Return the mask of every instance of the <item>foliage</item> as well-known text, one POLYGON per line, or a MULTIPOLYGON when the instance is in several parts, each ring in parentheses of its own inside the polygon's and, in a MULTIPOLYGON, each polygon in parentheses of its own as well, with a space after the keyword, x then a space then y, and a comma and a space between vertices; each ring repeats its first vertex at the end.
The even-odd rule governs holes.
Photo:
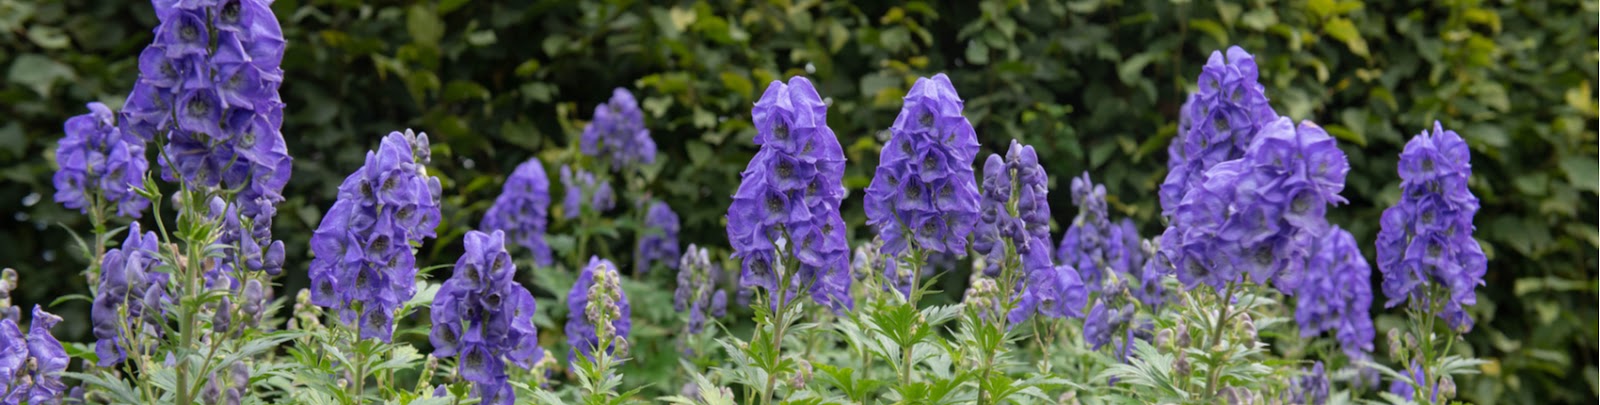
MULTIPOLYGON (((1490 264, 1463 352, 1486 362, 1460 381, 1461 397, 1477 403, 1592 402, 1600 390, 1596 357, 1597 188, 1595 2, 1574 0, 1504 4, 1471 0, 1368 2, 1353 0, 1214 2, 1138 0, 920 2, 682 1, 671 4, 610 0, 511 2, 409 1, 374 4, 343 0, 278 0, 273 5, 290 44, 284 62, 285 135, 296 164, 272 233, 290 247, 281 292, 304 288, 309 239, 343 179, 390 130, 413 126, 434 136, 435 174, 445 190, 439 238, 422 246, 417 263, 451 263, 515 166, 535 155, 545 162, 586 164, 575 143, 591 108, 618 87, 635 89, 661 156, 618 184, 625 194, 667 201, 682 217, 682 241, 723 246, 725 203, 756 147, 748 112, 767 82, 799 74, 810 76, 829 103, 831 125, 847 151, 846 188, 864 190, 902 98, 917 78, 943 71, 966 96, 965 112, 988 151, 997 152, 1012 138, 1034 146, 1049 174, 1091 172, 1106 185, 1115 216, 1133 217, 1146 235, 1162 226, 1154 192, 1164 175, 1164 149, 1177 130, 1177 114, 1206 53, 1236 43, 1256 53, 1272 105, 1287 117, 1315 120, 1339 140, 1352 166, 1343 195, 1351 201, 1329 218, 1351 232, 1370 259, 1380 212, 1400 199, 1397 156, 1405 140, 1439 120, 1468 140, 1476 163, 1470 185, 1483 204, 1477 224, 1490 264)), ((0 101, 8 120, 0 124, 3 206, 16 222, 0 233, 0 252, 27 282, 15 292, 19 307, 90 291, 78 271, 95 260, 76 249, 92 227, 87 218, 50 202, 55 147, 66 117, 81 114, 90 100, 120 108, 157 18, 145 3, 0 0, 0 63, 6 70, 0 101)), ((581 251, 611 252, 623 264, 644 209, 623 203, 622 214, 552 222, 550 245, 571 262, 565 271, 523 271, 539 299, 541 331, 554 331, 581 251)), ((653 274, 623 283, 640 317, 623 387, 641 387, 648 396, 676 393, 678 386, 645 384, 679 375, 676 314, 668 311, 670 275, 653 274)), ((896 398, 931 397, 972 379, 1023 396, 1064 382, 953 374, 895 388, 896 398)), ((907 347, 932 376, 958 358, 938 343, 847 340, 847 347, 883 356, 907 347)), ((842 369, 816 360, 814 379, 835 382, 837 393, 853 398, 887 390, 851 373, 891 373, 885 368, 842 369)), ((958 274, 941 276, 924 302, 935 308, 958 300, 966 279, 958 274)), ((869 235, 859 197, 849 196, 842 211, 858 242, 869 235)), ((88 301, 67 299, 50 309, 69 320, 88 319, 88 301)), ((55 329, 64 341, 89 341, 88 323, 67 321, 55 329)), ((887 325, 838 318, 839 331, 881 329, 887 325)), ((711 333, 750 337, 750 323, 734 322, 711 333)), ((1404 320, 1392 311, 1377 318, 1378 331, 1399 327, 1404 320)), ((1158 384, 1125 368, 1111 368, 1104 375, 1158 384)), ((1056 232, 1064 231, 1075 210, 1056 209, 1056 232)), ((397 341, 426 341, 402 323, 397 341)), ((1019 339, 1009 334, 971 338, 989 342, 1019 339)), ((1068 193, 1056 192, 1050 205, 1067 207, 1068 193)), ((821 335, 803 321, 795 334, 821 335)), ((998 363, 1027 367, 1008 353, 998 363)), ((289 380, 299 370, 272 370, 289 380)))

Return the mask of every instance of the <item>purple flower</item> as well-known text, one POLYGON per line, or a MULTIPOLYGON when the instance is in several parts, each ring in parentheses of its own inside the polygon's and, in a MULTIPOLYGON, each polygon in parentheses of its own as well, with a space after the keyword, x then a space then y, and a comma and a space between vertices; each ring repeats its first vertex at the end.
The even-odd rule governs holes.
POLYGON ((1409 381, 1396 379, 1392 382, 1388 390, 1389 393, 1394 394, 1408 401, 1415 401, 1416 392, 1418 388, 1427 387, 1424 391, 1432 391, 1432 398, 1436 403, 1439 398, 1439 385, 1426 380, 1427 378, 1418 362, 1414 361, 1408 370, 1401 371, 1405 376, 1410 377, 1409 381))
POLYGON ((560 177, 565 193, 563 201, 563 211, 565 219, 573 219, 578 218, 582 208, 587 207, 602 213, 614 208, 615 202, 614 192, 609 182, 598 180, 594 174, 580 168, 575 169, 564 164, 560 170, 560 177))
POLYGON ((1050 209, 1048 202, 1048 177, 1039 163, 1033 147, 1023 145, 1013 139, 1005 157, 992 154, 985 161, 983 187, 980 214, 974 233, 973 250, 987 257, 984 273, 997 278, 1005 261, 1005 241, 1009 241, 1023 260, 1023 270, 1028 271, 1053 267, 1051 260, 1049 229, 1050 209), (1016 194, 1015 213, 1011 209, 1013 194, 1016 194), (1043 249, 1035 255, 1033 249, 1043 249))
POLYGON ((1322 405, 1328 402, 1330 383, 1322 362, 1316 361, 1311 369, 1302 369, 1302 373, 1292 381, 1292 385, 1287 393, 1287 402, 1311 405, 1322 405))
POLYGON ((1326 232, 1327 225, 1323 216, 1327 205, 1345 202, 1339 195, 1349 166, 1334 140, 1316 124, 1304 122, 1296 129, 1287 118, 1280 118, 1260 130, 1244 157, 1219 163, 1203 173, 1204 182, 1187 193, 1172 215, 1170 225, 1162 238, 1162 254, 1176 267, 1179 280, 1189 289, 1204 284, 1218 289, 1247 275, 1262 286, 1270 283, 1289 294, 1295 290, 1314 241, 1326 232))
POLYGON ((578 353, 588 358, 601 343, 602 338, 611 342, 605 349, 608 354, 617 347, 617 340, 627 340, 631 330, 631 308, 628 298, 621 289, 619 274, 615 265, 609 260, 592 257, 567 295, 568 317, 565 326, 565 334, 573 351, 569 354, 569 362, 576 361, 578 353))
POLYGON ((142 232, 138 222, 132 222, 127 230, 128 236, 119 248, 108 251, 102 258, 99 285, 91 310, 94 334, 97 339, 95 349, 100 367, 107 367, 121 362, 132 352, 136 355, 151 349, 151 341, 162 336, 165 327, 164 306, 170 302, 166 290, 169 273, 155 270, 163 264, 159 255, 160 244, 154 232, 142 232))
POLYGON ((1464 333, 1472 328, 1473 321, 1463 308, 1476 304, 1475 288, 1483 283, 1488 259, 1472 235, 1475 229, 1473 218, 1479 206, 1477 199, 1468 188, 1467 182, 1471 175, 1470 152, 1464 140, 1453 131, 1444 130, 1436 121, 1431 132, 1425 131, 1409 141, 1400 156, 1401 200, 1383 213, 1377 244, 1378 266, 1383 276, 1382 288, 1387 299, 1385 307, 1393 307, 1409 300, 1415 305, 1424 306, 1438 298, 1443 305, 1441 316, 1456 330, 1464 333), (1426 283, 1436 283, 1444 288, 1448 297, 1428 297, 1426 283))
POLYGON ((1168 174, 1158 191, 1164 215, 1170 218, 1176 216, 1179 206, 1189 192, 1202 184, 1206 170, 1222 162, 1241 158, 1260 130, 1278 118, 1264 93, 1264 86, 1258 82, 1258 70, 1253 56, 1238 46, 1227 48, 1226 59, 1221 51, 1213 51, 1199 78, 1199 90, 1191 95, 1181 110, 1178 134, 1169 147, 1168 174))
POLYGON ((393 313, 414 295, 417 266, 412 246, 434 236, 440 220, 440 180, 426 175, 428 140, 426 135, 394 131, 385 137, 376 152, 369 151, 364 165, 340 184, 338 199, 325 215, 311 239, 311 248, 315 256, 309 270, 313 304, 339 310, 341 318, 346 324, 359 322, 360 338, 377 338, 388 343, 393 331, 393 313))
POLYGON ((58 403, 66 393, 67 387, 61 380, 60 373, 65 371, 70 359, 61 344, 48 330, 61 321, 60 317, 44 311, 39 305, 33 308, 33 318, 26 338, 15 320, 9 319, 0 319, 0 386, 0 403, 10 404, 27 403, 41 404, 58 403))
POLYGON ((1118 267, 1111 257, 1113 249, 1123 248, 1120 236, 1121 228, 1113 228, 1109 216, 1104 185, 1094 184, 1085 171, 1081 176, 1073 179, 1071 185, 1072 202, 1080 209, 1065 234, 1057 252, 1058 259, 1067 264, 1074 266, 1082 277, 1085 285, 1092 291, 1099 292, 1102 288, 1108 271, 1118 273, 1125 277, 1130 274, 1127 267, 1118 267))
POLYGON ((583 154, 608 160, 613 171, 628 167, 654 163, 657 148, 643 120, 643 114, 633 94, 626 89, 617 88, 608 102, 596 106, 593 119, 585 128, 580 139, 580 147, 583 154))
POLYGON ((505 234, 498 230, 488 234, 478 231, 469 231, 464 238, 465 254, 457 261, 452 277, 442 285, 431 307, 432 328, 429 336, 437 357, 459 356, 458 372, 463 378, 474 383, 474 393, 486 403, 511 403, 516 396, 509 388, 505 366, 506 362, 530 370, 543 354, 537 340, 538 334, 532 320, 536 310, 536 303, 530 292, 515 281, 516 269, 510 254, 505 250, 505 234))
POLYGON ((678 216, 665 202, 654 201, 650 206, 646 214, 644 225, 646 229, 638 242, 638 248, 635 256, 636 262, 635 271, 643 273, 649 271, 653 263, 659 261, 669 268, 677 268, 679 256, 678 234, 680 229, 678 216))
POLYGON ((942 73, 929 78, 919 78, 905 97, 905 103, 890 131, 892 136, 881 152, 880 161, 865 197, 868 220, 884 241, 883 254, 898 256, 907 249, 909 241, 915 241, 917 247, 935 252, 963 253, 978 214, 978 193, 971 164, 979 149, 975 131, 962 112, 964 104, 947 77, 942 73))
POLYGON ((138 218, 150 202, 133 190, 143 187, 144 177, 149 165, 145 152, 145 141, 131 134, 126 134, 118 127, 116 114, 100 102, 88 103, 90 113, 67 119, 65 126, 65 137, 60 140, 56 152, 56 158, 60 169, 54 174, 53 183, 57 190, 54 199, 67 207, 85 213, 101 199, 116 206, 117 215, 138 218))
POLYGON ((480 227, 490 231, 496 230, 504 231, 509 239, 530 251, 539 267, 552 265, 553 259, 550 248, 544 239, 548 224, 548 211, 550 203, 549 180, 539 159, 531 158, 526 162, 519 165, 507 179, 502 192, 485 214, 480 227))
POLYGON ((1309 337, 1331 330, 1337 330, 1337 337, 1347 354, 1353 359, 1372 351, 1375 332, 1368 310, 1373 297, 1370 288, 1370 269, 1353 237, 1347 232, 1335 226, 1317 241, 1295 296, 1296 300, 1295 317, 1303 337, 1309 337))
POLYGON ((726 292, 717 285, 717 280, 721 278, 720 270, 713 266, 707 250, 691 244, 682 257, 678 266, 677 285, 674 295, 674 309, 678 312, 689 312, 689 318, 687 327, 690 334, 699 334, 704 328, 704 324, 708 315, 714 318, 725 314, 726 306, 726 292))
POLYGON ((814 301, 838 311, 854 306, 849 292, 852 279, 849 268, 850 249, 845 239, 845 225, 838 211, 845 192, 842 182, 845 159, 837 138, 826 123, 826 106, 809 80, 796 76, 787 83, 773 81, 751 111, 757 132, 754 142, 761 147, 741 176, 741 182, 728 211, 727 233, 736 257, 742 261, 741 285, 764 287, 774 299, 770 302, 775 308, 805 287, 814 301), (786 272, 791 272, 790 285, 778 287, 786 272), (795 269, 787 264, 792 259, 795 269))

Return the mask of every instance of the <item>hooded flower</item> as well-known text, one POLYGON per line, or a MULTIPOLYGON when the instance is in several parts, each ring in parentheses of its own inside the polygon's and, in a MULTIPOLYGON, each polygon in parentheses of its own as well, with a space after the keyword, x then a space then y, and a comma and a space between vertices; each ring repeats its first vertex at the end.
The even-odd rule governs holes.
POLYGON ((55 201, 86 214, 99 198, 115 206, 117 215, 138 218, 150 202, 133 190, 142 187, 149 164, 145 152, 145 141, 131 134, 126 134, 118 127, 116 114, 103 104, 96 102, 87 104, 91 113, 68 118, 65 125, 65 137, 59 141, 55 157, 60 168, 54 175, 53 182, 56 188, 55 201))
POLYGON ((585 128, 580 139, 580 147, 583 154, 608 160, 614 171, 622 168, 654 163, 657 147, 643 121, 643 114, 633 94, 626 89, 617 88, 608 102, 596 106, 593 119, 585 128))
POLYGON ((565 327, 565 334, 573 351, 569 354, 569 361, 576 361, 577 355, 590 356, 603 340, 608 340, 612 343, 606 347, 606 352, 610 353, 618 347, 625 344, 631 330, 631 308, 628 298, 621 289, 619 274, 614 264, 608 260, 592 257, 589 263, 583 270, 567 296, 568 318, 565 327))
POLYGON ((1278 118, 1264 93, 1264 86, 1258 82, 1258 69, 1253 56, 1241 48, 1235 46, 1227 49, 1225 59, 1223 52, 1214 50, 1199 76, 1198 90, 1191 94, 1181 110, 1178 134, 1169 147, 1168 174, 1158 191, 1164 215, 1170 218, 1177 215, 1178 207, 1189 192, 1202 184, 1206 172, 1215 165, 1242 157, 1262 129, 1278 118))
POLYGON ((368 152, 366 163, 340 184, 338 199, 325 215, 311 239, 311 248, 315 256, 309 271, 313 304, 338 310, 345 323, 359 323, 360 337, 389 341, 393 331, 395 311, 414 295, 417 266, 413 249, 426 238, 433 238, 440 219, 440 179, 426 175, 426 165, 430 159, 427 135, 408 132, 394 132, 385 137, 376 152, 368 152))
POLYGON ((716 284, 721 277, 720 270, 713 266, 707 250, 691 244, 682 257, 678 266, 677 285, 674 295, 674 309, 678 312, 689 312, 689 318, 687 327, 690 334, 698 334, 702 332, 708 315, 714 318, 726 313, 726 292, 716 284))
POLYGON ((1483 283, 1488 259, 1472 235, 1475 229, 1473 218, 1479 207, 1478 200, 1467 187, 1471 175, 1470 152, 1465 141, 1453 131, 1444 130, 1437 121, 1431 132, 1425 131, 1409 141, 1400 156, 1399 171, 1402 193, 1400 201, 1383 213, 1377 244, 1378 266, 1383 276, 1382 288, 1387 299, 1385 307, 1393 307, 1409 300, 1416 305, 1426 305, 1429 299, 1438 298, 1443 304, 1442 317, 1457 331, 1465 332, 1472 328, 1473 321, 1463 308, 1476 304, 1475 288, 1483 283), (1447 297, 1427 297, 1427 283, 1439 284, 1448 293, 1447 297))
POLYGON ((1121 228, 1112 226, 1109 216, 1104 185, 1094 184, 1085 171, 1081 176, 1073 179, 1071 185, 1072 201, 1080 209, 1065 234, 1057 252, 1057 257, 1061 262, 1074 266, 1079 272, 1086 287, 1092 291, 1100 291, 1108 272, 1115 272, 1124 278, 1131 273, 1125 263, 1113 263, 1112 252, 1115 248, 1125 253, 1124 240, 1120 239, 1121 228))
POLYGON ((566 219, 574 219, 579 217, 582 208, 587 207, 602 213, 614 208, 615 204, 614 192, 609 182, 600 180, 592 173, 580 168, 574 169, 564 164, 560 170, 560 177, 565 193, 563 201, 563 214, 566 219))
POLYGON ((435 298, 431 309, 432 327, 429 337, 436 357, 458 357, 458 375, 474 384, 474 393, 486 403, 511 404, 516 399, 504 367, 508 363, 530 370, 544 353, 537 340, 538 335, 532 320, 536 312, 536 303, 530 292, 515 281, 516 269, 510 255, 505 248, 505 234, 499 230, 489 233, 470 231, 464 237, 465 253, 456 264, 453 276, 442 285, 435 298))
POLYGON ((549 182, 541 161, 536 158, 531 158, 516 168, 506 181, 501 193, 486 213, 480 227, 490 231, 498 230, 504 232, 511 241, 529 250, 538 266, 550 266, 554 260, 549 246, 544 239, 548 224, 548 212, 550 203, 549 182))
POLYGON ((1006 316, 1013 325, 1024 321, 1035 313, 1054 318, 1081 316, 1088 297, 1088 292, 1075 269, 1068 264, 1055 265, 1050 257, 1048 179, 1033 148, 1013 140, 1005 157, 991 154, 985 162, 980 217, 974 232, 973 250, 985 256, 985 276, 1001 277, 1003 267, 1013 267, 1023 275, 1016 286, 1001 286, 1015 290, 1018 305, 1006 316), (1008 263, 1008 245, 1019 259, 1017 263, 1008 263))
POLYGON ((892 136, 881 152, 880 161, 865 197, 868 220, 884 241, 883 253, 896 257, 907 250, 908 240, 914 240, 917 247, 934 252, 964 253, 968 238, 977 219, 979 198, 972 165, 979 148, 975 131, 962 112, 964 104, 947 77, 942 73, 929 78, 919 78, 904 98, 905 103, 890 131, 892 136))
POLYGON ((36 404, 58 403, 67 391, 67 386, 62 382, 60 373, 65 371, 70 360, 62 345, 48 330, 61 321, 60 317, 45 311, 37 304, 33 309, 28 335, 24 337, 18 324, 10 319, 0 319, 0 386, 0 403, 9 404, 31 403, 36 404))
POLYGON ((1353 237, 1347 232, 1335 226, 1317 241, 1296 295, 1295 317, 1303 337, 1309 337, 1331 330, 1337 330, 1337 337, 1347 354, 1352 358, 1361 357, 1372 350, 1375 331, 1368 310, 1373 297, 1370 288, 1370 268, 1361 253, 1353 237))
POLYGON ((638 242, 638 250, 635 255, 636 261, 635 271, 643 273, 648 271, 654 262, 660 262, 669 268, 677 268, 680 248, 678 243, 679 221, 677 214, 665 202, 655 201, 650 205, 645 217, 645 225, 647 229, 638 242))
POLYGON ((1322 405, 1328 402, 1330 383, 1322 362, 1316 361, 1311 369, 1302 369, 1302 374, 1294 379, 1290 388, 1287 392, 1287 403, 1291 403, 1311 405, 1322 405))
POLYGON ((1205 172, 1203 182, 1184 196, 1162 238, 1163 254, 1176 267, 1178 279, 1189 289, 1202 284, 1218 289, 1248 274, 1255 282, 1265 285, 1271 283, 1286 293, 1294 293, 1312 245, 1327 229, 1324 214, 1328 205, 1345 202, 1339 195, 1349 168, 1344 154, 1326 132, 1308 121, 1295 128, 1287 118, 1280 118, 1261 129, 1243 158, 1218 163, 1205 172))
POLYGON ((773 306, 789 301, 793 294, 806 293, 817 303, 841 311, 854 305, 849 293, 852 280, 849 268, 850 249, 845 239, 845 226, 839 211, 845 190, 842 183, 845 160, 842 148, 826 121, 827 107, 809 80, 796 76, 787 83, 773 81, 751 111, 758 135, 753 139, 760 149, 741 174, 741 182, 729 208, 727 231, 735 255, 742 263, 741 286, 760 286, 768 291, 773 306), (778 288, 784 273, 791 272, 790 285, 778 288), (798 265, 791 268, 786 264, 790 259, 798 265))
POLYGON ((95 349, 99 366, 106 367, 122 362, 131 351, 136 355, 152 348, 153 341, 163 335, 165 325, 164 306, 171 302, 166 289, 169 273, 155 270, 163 264, 159 255, 159 242, 154 232, 142 232, 137 221, 129 225, 126 239, 119 248, 110 250, 102 257, 100 283, 90 311, 94 334, 97 339, 95 349))

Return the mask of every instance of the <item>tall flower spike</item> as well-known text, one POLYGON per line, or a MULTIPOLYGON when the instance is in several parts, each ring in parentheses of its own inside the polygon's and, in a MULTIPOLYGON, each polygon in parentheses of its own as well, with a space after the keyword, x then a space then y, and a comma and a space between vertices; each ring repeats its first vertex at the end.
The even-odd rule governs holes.
POLYGON ((1176 266, 1178 278, 1188 289, 1203 284, 1219 289, 1247 274, 1260 285, 1272 284, 1285 293, 1294 293, 1313 243, 1328 227, 1324 218, 1327 205, 1345 202, 1339 195, 1349 168, 1344 154, 1325 131, 1308 121, 1295 128, 1285 116, 1262 128, 1244 157, 1220 163, 1205 172, 1203 183, 1185 195, 1162 239, 1163 255, 1176 266))
POLYGON ((979 198, 972 166, 979 147, 974 129, 962 112, 964 104, 947 77, 942 73, 929 78, 919 78, 904 98, 904 105, 890 131, 892 135, 881 151, 879 163, 865 197, 867 219, 884 241, 883 254, 898 256, 906 250, 913 239, 919 248, 935 252, 965 253, 968 238, 977 219, 979 198))
POLYGON ((1074 178, 1071 183, 1072 202, 1079 207, 1079 211, 1068 228, 1057 251, 1057 258, 1062 262, 1073 266, 1079 271, 1084 283, 1090 291, 1101 291, 1107 272, 1117 272, 1127 276, 1127 268, 1114 266, 1111 251, 1121 248, 1120 228, 1113 228, 1109 216, 1105 187, 1094 183, 1085 171, 1081 176, 1074 178))
POLYGON ((118 128, 117 115, 101 102, 88 103, 90 113, 67 119, 65 126, 65 137, 60 140, 56 152, 56 159, 60 168, 52 177, 56 192, 54 198, 65 207, 86 213, 98 198, 116 206, 117 215, 138 218, 150 202, 133 190, 142 186, 149 165, 145 151, 145 141, 118 128))
POLYGON ((130 94, 118 124, 124 133, 149 140, 159 136, 166 140, 162 155, 163 179, 193 187, 239 190, 233 202, 237 215, 248 220, 250 237, 235 244, 241 251, 230 265, 277 274, 282 263, 266 256, 283 247, 270 238, 271 219, 289 177, 292 163, 281 130, 284 104, 278 94, 283 76, 280 66, 285 46, 281 28, 266 0, 227 0, 196 2, 155 2, 160 23, 154 41, 139 56, 140 77, 130 94))
POLYGON ((515 281, 516 269, 510 254, 505 250, 505 234, 498 230, 491 233, 470 230, 464 237, 465 252, 456 264, 453 276, 442 285, 431 307, 432 328, 429 336, 437 357, 458 357, 459 376, 473 383, 474 395, 482 399, 483 403, 510 404, 516 399, 505 370, 506 362, 530 370, 545 352, 538 345, 538 334, 532 320, 536 312, 536 303, 530 292, 515 281))
POLYGON ((635 272, 646 273, 655 262, 660 262, 669 268, 677 268, 680 255, 678 235, 680 229, 678 215, 663 201, 654 201, 647 211, 644 224, 647 229, 638 242, 638 250, 635 255, 636 262, 635 272))
POLYGON ((687 327, 690 334, 697 334, 703 331, 708 316, 715 318, 724 313, 726 308, 726 292, 717 286, 720 278, 720 271, 711 264, 708 250, 691 244, 681 258, 681 262, 678 267, 677 287, 674 293, 674 309, 679 313, 688 312, 689 316, 687 327))
MULTIPOLYGON (((58 403, 68 390, 60 375, 65 370, 70 360, 61 343, 48 331, 61 321, 60 317, 43 310, 41 306, 35 305, 28 333, 24 335, 17 319, 0 316, 0 403, 7 404, 31 403, 36 404, 58 403)), ((7 283, 15 283, 14 273, 9 273, 7 283)))
POLYGON ((1375 332, 1368 310, 1373 299, 1370 287, 1370 269, 1352 235, 1335 225, 1317 241, 1296 295, 1295 317, 1303 337, 1309 337, 1331 330, 1337 330, 1337 337, 1348 357, 1359 358, 1372 351, 1375 332))
POLYGON ((499 230, 505 232, 508 239, 529 250, 538 266, 550 266, 553 262, 551 250, 544 237, 548 226, 548 212, 550 203, 549 182, 541 161, 537 158, 531 158, 516 168, 506 181, 501 193, 486 213, 480 227, 489 231, 499 230))
POLYGON ((1436 297, 1444 302, 1442 316, 1457 331, 1465 332, 1472 328, 1473 321, 1463 308, 1476 304, 1475 288, 1483 283, 1488 259, 1472 235, 1475 229, 1473 218, 1479 207, 1478 200, 1467 187, 1471 174, 1470 151, 1465 141, 1453 131, 1444 130, 1436 121, 1431 132, 1425 131, 1409 141, 1400 156, 1399 171, 1402 193, 1401 200, 1384 212, 1377 241, 1377 264, 1383 275, 1382 289, 1387 299, 1385 307, 1393 307, 1409 300, 1426 306, 1426 284, 1435 283, 1444 287, 1449 297, 1436 297))
POLYGON ((1179 132, 1169 147, 1168 174, 1158 191, 1164 216, 1171 218, 1177 215, 1178 207, 1188 193, 1202 184, 1206 171, 1221 162, 1241 158, 1260 130, 1278 118, 1264 93, 1264 86, 1258 82, 1258 69, 1253 56, 1241 48, 1234 45, 1226 50, 1226 59, 1222 51, 1214 51, 1204 67, 1198 81, 1198 90, 1189 96, 1181 111, 1179 132))
POLYGON ((622 344, 616 341, 628 339, 631 329, 631 308, 628 298, 621 289, 619 274, 615 265, 609 260, 593 257, 583 270, 567 296, 568 316, 564 332, 572 349, 568 356, 569 362, 576 361, 578 355, 590 356, 601 343, 602 338, 610 339, 613 343, 604 349, 609 353, 622 344))
POLYGON ((377 338, 385 342, 391 341, 395 312, 414 295, 417 266, 414 248, 426 238, 433 238, 440 219, 440 179, 426 175, 428 143, 427 135, 394 131, 385 137, 376 153, 369 150, 365 165, 346 178, 340 186, 338 198, 310 239, 315 257, 309 270, 313 304, 338 310, 344 323, 359 323, 360 339, 377 338))
POLYGON ((586 155, 601 158, 609 161, 613 171, 628 167, 654 163, 657 147, 643 121, 643 114, 634 95, 624 88, 616 88, 608 102, 596 106, 593 119, 585 128, 580 139, 580 149, 586 155))
POLYGON ((850 290, 849 250, 839 209, 845 191, 842 183, 845 160, 842 148, 833 132, 826 124, 826 106, 809 80, 796 76, 787 83, 773 81, 751 111, 757 132, 754 142, 761 147, 741 175, 741 182, 729 208, 727 231, 735 256, 742 261, 741 285, 765 287, 775 307, 779 301, 786 302, 804 286, 809 286, 808 294, 818 303, 839 311, 853 306, 850 290), (778 286, 783 271, 793 271, 791 286, 778 286), (792 259, 798 266, 789 266, 785 262, 792 259))
POLYGON ((592 173, 580 168, 575 169, 564 164, 560 170, 560 177, 565 193, 562 203, 564 218, 569 219, 578 218, 582 208, 588 207, 598 212, 606 212, 613 208, 615 204, 614 192, 609 182, 601 181, 592 173))
POLYGON ((983 272, 990 277, 999 277, 1008 260, 1007 243, 1013 246, 1021 262, 1014 264, 1023 276, 1015 286, 1000 286, 1006 289, 1014 289, 1018 305, 1006 316, 1013 325, 1023 322, 1036 313, 1053 318, 1081 316, 1089 294, 1076 270, 1069 264, 1055 265, 1050 257, 1048 179, 1033 148, 1013 140, 1004 158, 991 154, 985 162, 980 218, 974 232, 973 251, 984 255, 986 267, 983 272))
POLYGON ((108 251, 102 258, 100 283, 91 310, 93 333, 97 340, 95 348, 99 366, 108 367, 121 362, 129 355, 140 355, 153 348, 151 341, 162 336, 165 328, 164 306, 171 301, 166 290, 170 273, 156 270, 163 264, 158 254, 160 247, 155 232, 141 232, 138 221, 129 224, 126 239, 119 248, 108 251))

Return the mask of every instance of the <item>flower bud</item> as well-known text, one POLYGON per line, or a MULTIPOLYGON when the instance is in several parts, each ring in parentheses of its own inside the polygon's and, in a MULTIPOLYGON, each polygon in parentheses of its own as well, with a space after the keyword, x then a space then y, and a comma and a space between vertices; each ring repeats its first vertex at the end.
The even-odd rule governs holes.
POLYGON ((1076 397, 1076 392, 1072 390, 1067 390, 1058 397, 1057 404, 1064 405, 1077 405, 1080 403, 1076 397))
POLYGON ((1189 375, 1191 371, 1190 365, 1185 351, 1178 351, 1175 359, 1172 364, 1174 376, 1175 375, 1180 377, 1189 375))
POLYGON ((809 362, 803 359, 798 359, 797 361, 796 370, 792 373, 790 383, 791 387, 796 390, 801 389, 806 386, 812 376, 813 371, 812 366, 809 362))
POLYGON ((1172 343, 1172 337, 1173 333, 1171 329, 1161 329, 1157 334, 1154 340, 1154 344, 1156 348, 1165 351, 1169 349, 1169 344, 1172 343))
POLYGON ((1451 376, 1447 375, 1441 377, 1438 385, 1439 395, 1443 398, 1454 398, 1456 394, 1457 388, 1451 376))
POLYGON ((1192 342, 1187 324, 1180 323, 1177 328, 1177 333, 1176 342, 1179 348, 1189 348, 1192 342))

